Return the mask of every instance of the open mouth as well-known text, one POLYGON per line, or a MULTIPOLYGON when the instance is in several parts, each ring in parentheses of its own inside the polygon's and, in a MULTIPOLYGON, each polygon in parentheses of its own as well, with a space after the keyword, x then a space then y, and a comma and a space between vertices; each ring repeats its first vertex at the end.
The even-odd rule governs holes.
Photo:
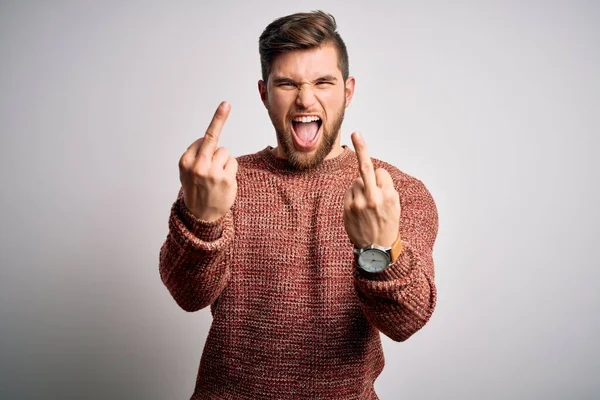
POLYGON ((304 150, 312 149, 317 142, 321 132, 322 120, 316 116, 301 116, 293 118, 292 123, 292 131, 295 144, 297 148, 304 150))

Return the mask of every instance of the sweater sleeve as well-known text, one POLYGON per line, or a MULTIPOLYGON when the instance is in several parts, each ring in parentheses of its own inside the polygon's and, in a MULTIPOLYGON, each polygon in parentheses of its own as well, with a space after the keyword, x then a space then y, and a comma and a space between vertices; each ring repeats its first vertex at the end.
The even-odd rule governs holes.
POLYGON ((230 270, 229 265, 234 232, 233 219, 231 210, 222 218, 213 222, 202 221, 194 216, 187 208, 183 200, 183 192, 181 188, 177 198, 171 207, 169 219, 169 232, 160 250, 159 261, 159 270, 161 279, 179 306, 189 312, 197 311, 213 303, 218 297, 227 284, 230 276, 230 270))
POLYGON ((434 265, 432 252, 438 229, 438 215, 435 203, 431 195, 422 182, 411 177, 406 186, 399 188, 397 175, 390 171, 400 195, 401 206, 400 233, 403 249, 395 263, 380 273, 368 273, 355 266, 355 285, 360 302, 367 319, 382 332, 394 341, 404 341, 414 334, 426 324, 432 315, 436 302, 436 289, 434 281, 434 265))

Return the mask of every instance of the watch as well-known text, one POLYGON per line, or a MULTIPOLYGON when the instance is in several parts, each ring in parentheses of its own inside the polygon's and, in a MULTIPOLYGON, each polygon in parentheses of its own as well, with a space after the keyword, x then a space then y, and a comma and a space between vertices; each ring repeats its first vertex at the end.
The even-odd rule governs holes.
POLYGON ((371 245, 361 248, 354 248, 355 259, 359 268, 367 272, 374 273, 382 272, 395 262, 402 251, 403 247, 400 237, 399 236, 391 247, 384 247, 375 245, 371 245))

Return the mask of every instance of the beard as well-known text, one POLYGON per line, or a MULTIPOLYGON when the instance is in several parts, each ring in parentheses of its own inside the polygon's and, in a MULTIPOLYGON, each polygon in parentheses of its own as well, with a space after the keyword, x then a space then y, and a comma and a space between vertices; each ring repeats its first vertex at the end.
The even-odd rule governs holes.
POLYGON ((330 123, 326 124, 323 120, 319 129, 322 129, 321 136, 318 146, 314 154, 308 154, 304 152, 297 151, 294 147, 294 140, 292 137, 292 131, 291 114, 287 116, 284 122, 278 122, 271 113, 269 108, 268 113, 275 129, 279 146, 286 158, 289 165, 298 170, 306 170, 314 168, 321 164, 331 151, 338 137, 345 113, 345 104, 343 104, 339 111, 334 115, 330 123))

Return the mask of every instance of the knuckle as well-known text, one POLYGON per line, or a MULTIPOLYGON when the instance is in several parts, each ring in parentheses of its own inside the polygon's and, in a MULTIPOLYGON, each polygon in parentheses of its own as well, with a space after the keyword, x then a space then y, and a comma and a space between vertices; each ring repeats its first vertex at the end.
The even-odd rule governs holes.
POLYGON ((183 155, 180 158, 178 163, 179 169, 184 170, 190 169, 189 168, 189 162, 187 157, 187 153, 183 155))
POLYGON ((361 163, 360 167, 360 171, 364 174, 368 173, 370 169, 370 163, 366 161, 363 163, 361 163))
POLYGON ((366 202, 364 199, 360 198, 355 198, 350 207, 353 212, 359 212, 363 211, 366 207, 366 202))
POLYGON ((375 173, 379 179, 386 180, 384 181, 389 181, 391 177, 387 170, 383 168, 377 168, 375 171, 375 173))
POLYGON ((397 202, 398 198, 397 193, 398 192, 392 191, 386 196, 384 196, 384 201, 388 203, 391 201, 392 202, 397 202))
POLYGON ((218 147, 213 156, 213 160, 214 160, 218 161, 222 166, 226 163, 230 156, 228 150, 224 147, 218 147))
POLYGON ((208 154, 204 151, 200 151, 202 152, 199 152, 196 158, 198 164, 205 165, 210 165, 212 159, 212 155, 210 154, 208 154))
POLYGON ((195 156, 189 153, 188 153, 181 158, 179 162, 180 167, 185 171, 189 171, 193 172, 194 169, 196 165, 196 160, 195 156))
POLYGON ((212 130, 210 129, 206 131, 204 138, 204 142, 212 143, 216 138, 216 133, 212 130))
POLYGON ((209 172, 208 168, 204 167, 204 165, 200 163, 196 163, 198 164, 195 164, 192 170, 193 174, 197 177, 199 178, 206 179, 209 177, 209 172))
POLYGON ((377 209, 379 205, 379 203, 374 199, 370 198, 366 200, 366 205, 365 203, 366 208, 373 209, 377 209))
POLYGON ((229 187, 236 187, 237 185, 237 179, 234 177, 236 176, 228 176, 224 179, 224 183, 229 187))
POLYGON ((210 168, 209 171, 211 178, 216 182, 218 181, 222 181, 226 176, 225 169, 224 171, 223 165, 217 163, 213 163, 210 168))

